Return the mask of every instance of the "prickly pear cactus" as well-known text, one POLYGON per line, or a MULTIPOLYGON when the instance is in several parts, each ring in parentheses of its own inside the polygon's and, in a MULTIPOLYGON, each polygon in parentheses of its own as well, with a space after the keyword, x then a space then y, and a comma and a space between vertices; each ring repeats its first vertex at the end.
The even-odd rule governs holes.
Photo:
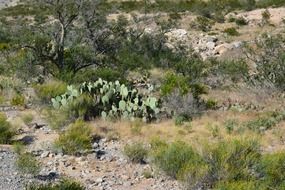
POLYGON ((93 83, 89 82, 90 83, 84 82, 79 87, 69 86, 66 93, 60 96, 56 97, 51 100, 54 107, 57 109, 68 106, 71 102, 80 96, 84 94, 88 94, 93 97, 95 101, 91 101, 95 104, 91 106, 93 110, 97 110, 93 113, 101 113, 98 115, 94 115, 94 117, 101 115, 100 116, 105 119, 110 118, 124 118, 128 119, 141 118, 146 121, 150 121, 157 118, 160 111, 160 107, 159 102, 157 98, 148 96, 143 94, 139 94, 137 89, 133 89, 129 88, 124 84, 120 84, 120 81, 110 82, 100 79, 93 83))

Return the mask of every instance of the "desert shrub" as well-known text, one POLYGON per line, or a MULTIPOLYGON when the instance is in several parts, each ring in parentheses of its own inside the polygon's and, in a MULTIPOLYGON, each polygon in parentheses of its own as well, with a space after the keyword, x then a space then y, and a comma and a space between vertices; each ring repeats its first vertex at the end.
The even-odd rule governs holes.
POLYGON ((19 171, 25 174, 29 174, 34 175, 38 174, 40 170, 40 165, 36 158, 30 153, 26 152, 17 156, 17 159, 16 164, 19 171))
POLYGON ((52 129, 59 130, 63 129, 66 126, 74 121, 76 119, 71 117, 69 111, 65 109, 58 110, 54 109, 53 109, 48 108, 43 111, 43 114, 49 125, 52 129))
POLYGON ((169 18, 174 20, 178 20, 182 18, 180 14, 177 12, 173 12, 169 14, 169 18))
POLYGON ((214 24, 214 22, 210 19, 203 16, 197 16, 195 20, 190 24, 191 27, 196 29, 201 30, 205 32, 206 32, 210 31, 212 27, 214 24))
POLYGON ((267 154, 262 157, 261 164, 261 172, 268 187, 268 189, 283 189, 285 186, 284 179, 285 181, 285 164, 284 166, 285 160, 285 152, 279 152, 277 153, 267 154))
POLYGON ((192 119, 187 116, 183 115, 177 115, 176 117, 175 115, 174 121, 175 119, 175 124, 176 126, 180 126, 184 124, 184 122, 187 122, 191 120, 192 119))
POLYGON ((13 77, 8 77, 0 76, 0 89, 3 93, 3 91, 12 90, 18 93, 22 92, 24 86, 25 86, 19 79, 11 78, 13 77))
POLYGON ((144 144, 137 142, 138 143, 129 144, 125 145, 124 149, 124 153, 131 162, 137 163, 141 163, 145 162, 145 160, 148 154, 148 151, 144 144))
POLYGON ((27 125, 28 125, 32 122, 34 118, 33 114, 29 113, 25 113, 21 115, 21 118, 23 122, 27 125))
POLYGON ((67 130, 60 134, 59 138, 55 141, 55 147, 60 150, 64 153, 66 154, 75 155, 83 152, 87 150, 91 149, 92 134, 92 130, 90 126, 83 121, 81 120, 77 120, 76 122, 67 128, 67 130))
POLYGON ((121 82, 126 82, 125 75, 126 77, 126 73, 125 72, 120 70, 107 67, 105 68, 99 68, 95 70, 89 69, 78 72, 72 80, 73 83, 82 83, 86 81, 94 82, 101 78, 104 80, 111 81, 115 82, 114 81, 118 80, 121 82))
POLYGON ((209 168, 209 174, 210 178, 208 180, 209 185, 212 185, 219 181, 244 180, 248 181, 256 179, 252 171, 256 168, 261 157, 260 151, 260 147, 257 141, 253 140, 236 139, 234 140, 221 142, 215 145, 212 144, 205 148, 204 151, 203 156, 209 168))
POLYGON ((230 15, 229 19, 228 17, 228 22, 231 23, 236 21, 236 18, 234 16, 230 15))
POLYGON ((257 2, 257 6, 259 7, 266 8, 272 6, 276 7, 283 6, 285 5, 285 2, 282 0, 261 0, 257 2))
POLYGON ((165 76, 165 77, 161 86, 161 92, 163 96, 164 96, 168 95, 172 93, 176 90, 178 90, 181 95, 183 95, 187 94, 190 90, 190 86, 188 81, 187 78, 182 75, 176 74, 172 72, 168 72, 165 76))
POLYGON ((263 11, 261 15, 262 15, 262 24, 269 24, 270 23, 270 19, 271 15, 268 9, 264 10, 266 11, 263 11))
POLYGON ((240 17, 235 19, 236 24, 240 26, 247 25, 248 24, 247 20, 243 17, 240 17))
POLYGON ((23 95, 17 94, 15 95, 14 95, 10 101, 10 104, 14 106, 24 106, 25 104, 25 97, 23 95))
POLYGON ((25 189, 28 190, 85 190, 85 189, 80 183, 70 180, 65 179, 55 183, 41 184, 31 184, 27 185, 25 189))
POLYGON ((230 119, 230 120, 225 121, 224 126, 228 134, 229 133, 230 134, 239 127, 239 123, 235 120, 230 119))
POLYGON ((237 28, 231 27, 230 28, 226 28, 223 32, 231 36, 238 36, 239 34, 239 32, 235 29, 237 28))
POLYGON ((257 190, 255 189, 262 190, 266 190, 266 186, 258 181, 234 181, 232 182, 222 182, 216 185, 214 189, 215 190, 257 190))
POLYGON ((172 116, 177 117, 182 117, 184 121, 184 119, 189 120, 194 117, 200 115, 201 113, 204 109, 204 105, 199 100, 194 97, 192 93, 189 93, 185 95, 181 95, 178 91, 174 91, 174 92, 164 98, 163 103, 163 107, 167 108, 166 109, 166 112, 172 116))
POLYGON ((235 83, 241 81, 247 81, 247 80, 249 76, 249 67, 247 63, 243 60, 227 60, 223 61, 211 60, 211 63, 212 65, 209 71, 209 76, 215 76, 220 78, 220 80, 226 80, 230 79, 230 81, 235 82, 235 83))
POLYGON ((197 165, 202 161, 200 157, 192 148, 192 147, 182 142, 176 142, 168 144, 158 141, 153 141, 152 144, 152 153, 151 153, 153 161, 157 167, 161 169, 163 171, 168 175, 172 177, 176 178, 179 176, 179 172, 181 172, 186 166, 190 164, 197 165))
POLYGON ((97 104, 93 101, 95 101, 92 96, 86 93, 84 94, 82 94, 69 104, 67 110, 69 113, 69 115, 75 118, 81 118, 85 120, 87 120, 91 119, 92 116, 96 115, 100 115, 100 114, 94 105, 97 104))
POLYGON ((245 123, 244 122, 244 126, 251 130, 258 132, 263 132, 266 130, 270 129, 275 126, 280 122, 284 120, 285 118, 285 113, 283 112, 272 112, 274 113, 270 113, 267 115, 258 117, 257 119, 252 120, 245 123))
POLYGON ((45 103, 49 103, 51 100, 51 98, 55 97, 64 93, 65 93, 67 87, 65 83, 57 81, 52 81, 44 84, 38 85, 35 86, 35 89, 39 98, 45 103))
POLYGON ((285 37, 281 35, 275 35, 263 34, 256 39, 253 47, 248 44, 245 45, 245 55, 248 59, 256 64, 256 73, 251 76, 250 81, 252 85, 259 86, 263 87, 276 88, 280 90, 285 90, 285 74, 284 76, 285 68, 285 57, 284 53, 285 37))
POLYGON ((0 143, 3 144, 9 144, 16 133, 15 132, 15 131, 11 125, 7 120, 7 118, 5 114, 0 112, 0 143))
POLYGON ((210 98, 211 99, 206 100, 205 105, 207 110, 208 109, 216 109, 218 104, 219 103, 215 100, 210 98))

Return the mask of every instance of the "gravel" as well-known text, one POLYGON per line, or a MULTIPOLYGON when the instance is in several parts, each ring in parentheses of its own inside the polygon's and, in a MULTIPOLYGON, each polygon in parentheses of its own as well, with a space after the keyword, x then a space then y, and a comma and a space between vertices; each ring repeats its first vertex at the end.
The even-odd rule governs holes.
POLYGON ((0 148, 0 189, 10 190, 19 190, 24 189, 24 183, 25 179, 19 174, 15 166, 16 155, 7 148, 0 148))

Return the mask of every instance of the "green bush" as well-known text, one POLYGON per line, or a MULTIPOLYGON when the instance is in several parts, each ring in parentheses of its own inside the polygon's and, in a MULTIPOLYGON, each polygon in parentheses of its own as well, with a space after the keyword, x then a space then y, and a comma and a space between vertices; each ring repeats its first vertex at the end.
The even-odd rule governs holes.
POLYGON ((257 119, 252 120, 245 123, 244 122, 244 126, 251 130, 258 132, 262 132, 267 130, 270 129, 275 126, 280 122, 285 120, 285 113, 283 112, 272 112, 274 113, 270 113, 267 115, 258 117, 257 119))
POLYGON ((52 101, 51 100, 52 98, 65 93, 66 89, 67 89, 67 85, 65 83, 57 81, 52 81, 44 84, 38 85, 35 86, 35 89, 38 96, 44 103, 48 103, 52 101))
POLYGON ((212 185, 221 180, 227 181, 236 180, 246 180, 246 181, 255 179, 254 173, 252 172, 258 164, 261 158, 260 147, 258 142, 254 140, 249 140, 241 139, 243 140, 236 139, 238 140, 227 141, 221 142, 215 145, 211 144, 206 148, 204 150, 203 156, 209 168, 209 173, 212 179, 208 182, 212 185))
POLYGON ((56 130, 60 130, 67 126, 68 124, 72 123, 75 119, 70 116, 69 110, 63 109, 58 110, 54 109, 53 109, 48 108, 43 111, 43 114, 48 123, 51 128, 56 130))
POLYGON ((40 165, 36 158, 32 155, 34 154, 28 153, 27 152, 25 153, 19 154, 17 158, 16 164, 19 171, 25 174, 30 174, 35 175, 39 173, 40 171, 40 165))
POLYGON ((83 152, 87 150, 91 149, 92 135, 92 130, 90 126, 83 121, 81 120, 77 120, 76 122, 67 128, 67 130, 60 134, 59 138, 55 141, 55 147, 60 150, 64 153, 66 154, 75 155, 83 152))
POLYGON ((178 90, 179 91, 181 95, 183 95, 187 94, 190 90, 190 86, 188 81, 187 78, 182 75, 179 75, 172 72, 168 72, 165 77, 161 86, 161 92, 163 96, 164 96, 168 95, 172 93, 176 90, 178 90))
POLYGON ((262 157, 261 164, 261 173, 263 174, 264 178, 265 181, 268 186, 268 189, 284 189, 285 185, 285 152, 277 152, 279 153, 267 154, 262 157))
POLYGON ((215 186, 214 190, 258 190, 266 190, 266 186, 261 183, 262 182, 256 181, 236 181, 232 182, 222 182, 215 186))
POLYGON ((210 31, 213 25, 214 25, 214 21, 213 21, 210 19, 203 16, 199 16, 189 25, 192 27, 199 30, 206 32, 210 31))
POLYGON ((235 19, 236 24, 240 26, 247 25, 248 23, 244 17, 240 17, 235 19))
POLYGON ((222 77, 224 79, 229 79, 233 82, 245 81, 248 79, 249 73, 249 67, 247 63, 243 60, 228 60, 224 61, 210 60, 213 62, 210 64, 214 65, 210 68, 210 73, 218 77, 222 77))
POLYGON ((210 99, 206 100, 206 101, 205 105, 206 103, 206 108, 209 109, 216 109, 218 104, 219 103, 215 100, 213 99, 210 99))
POLYGON ((84 70, 76 74, 74 78, 72 80, 73 83, 82 83, 86 81, 94 82, 101 78, 104 80, 110 81, 114 81, 113 82, 117 80, 121 82, 126 82, 126 77, 125 79, 126 74, 124 71, 120 71, 116 69, 105 67, 107 68, 99 68, 95 70, 87 69, 89 70, 84 70))
POLYGON ((154 141, 153 143, 152 141, 152 154, 151 152, 152 158, 154 163, 168 175, 175 178, 179 177, 179 172, 180 172, 187 167, 187 165, 191 164, 195 165, 199 165, 202 161, 201 157, 192 149, 192 147, 182 142, 177 142, 179 141, 169 144, 167 144, 163 142, 158 141, 154 141))
POLYGON ((238 36, 239 34, 239 32, 235 29, 237 28, 231 27, 230 28, 226 28, 223 32, 231 36, 238 36))
POLYGON ((127 144, 124 148, 124 153, 128 158, 131 162, 138 163, 143 163, 147 157, 148 153, 148 151, 142 143, 138 142, 138 143, 131 144, 127 144))
POLYGON ((228 134, 229 133, 230 134, 239 127, 239 123, 235 120, 227 120, 226 122, 225 120, 224 126, 228 134))
POLYGON ((10 104, 13 106, 24 106, 25 104, 25 97, 23 95, 17 94, 15 96, 14 95, 10 101, 10 104))
POLYGON ((9 144, 16 133, 14 129, 13 129, 11 125, 7 120, 7 118, 5 114, 0 112, 0 144, 9 144))
POLYGON ((60 181, 60 182, 44 184, 31 184, 26 186, 25 190, 85 190, 85 189, 80 183, 73 181, 65 179, 63 180, 60 181))

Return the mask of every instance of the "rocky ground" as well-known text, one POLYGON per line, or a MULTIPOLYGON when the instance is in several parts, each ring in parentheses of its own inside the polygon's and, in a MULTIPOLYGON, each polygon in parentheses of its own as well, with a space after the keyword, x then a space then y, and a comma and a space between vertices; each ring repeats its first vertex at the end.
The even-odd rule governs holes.
MULTIPOLYGON (((141 164, 136 164, 129 162, 122 152, 125 143, 118 140, 109 140, 105 138, 95 138, 93 144, 93 150, 81 156, 70 156, 57 153, 52 146, 53 142, 57 137, 57 133, 49 128, 49 127, 41 117, 36 117, 32 125, 26 126, 21 126, 21 134, 18 138, 28 144, 28 150, 34 154, 42 164, 42 168, 40 174, 33 180, 44 182, 57 180, 62 177, 72 178, 82 182, 88 190, 123 190, 127 189, 138 190, 177 190, 182 188, 177 181, 164 176, 163 174, 159 174, 157 170, 147 163, 141 164), (147 177, 146 173, 150 174, 147 177)), ((14 164, 15 160, 15 156, 10 149, 0 149, 0 166, 1 170, 0 181, 0 189, 12 190, 17 189, 23 189, 24 184, 32 180, 25 176, 19 175, 14 164)), ((4 110, 10 121, 15 120, 23 111, 5 108, 4 110)))
POLYGON ((17 5, 15 4, 19 1, 17 0, 0 0, 0 9, 3 8, 10 6, 17 5))
POLYGON ((7 147, 0 147, 0 189, 11 190, 19 190, 24 188, 24 184, 28 182, 28 178, 23 176, 19 174, 15 166, 16 156, 11 150, 11 148, 7 147))

